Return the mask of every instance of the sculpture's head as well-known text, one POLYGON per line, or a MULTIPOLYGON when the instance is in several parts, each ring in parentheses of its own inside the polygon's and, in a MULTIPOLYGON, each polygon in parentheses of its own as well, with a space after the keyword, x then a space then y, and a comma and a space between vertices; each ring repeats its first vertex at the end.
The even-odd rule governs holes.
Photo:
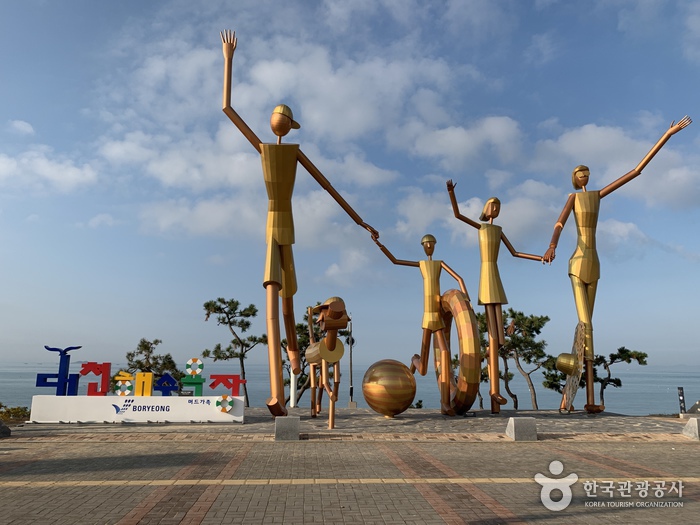
POLYGON ((480 219, 482 221, 487 221, 491 219, 495 219, 500 214, 500 208, 501 204, 499 198, 493 197, 486 201, 481 214, 480 219))
POLYGON ((295 121, 294 122, 292 109, 282 103, 274 108, 270 120, 271 129, 276 136, 281 137, 285 136, 292 129, 300 129, 300 124, 295 121))
POLYGON ((422 243, 426 255, 431 256, 433 255, 436 242, 436 240, 434 236, 430 234, 425 234, 421 240, 421 245, 422 243))
POLYGON ((590 171, 588 167, 584 165, 579 165, 573 170, 572 175, 572 183, 575 189, 580 189, 584 187, 588 184, 590 173, 590 171))

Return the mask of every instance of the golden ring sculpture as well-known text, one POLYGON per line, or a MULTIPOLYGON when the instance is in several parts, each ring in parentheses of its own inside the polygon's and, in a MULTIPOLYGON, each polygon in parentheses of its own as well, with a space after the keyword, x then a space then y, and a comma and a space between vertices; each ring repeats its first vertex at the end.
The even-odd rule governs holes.
MULTIPOLYGON (((458 373, 456 382, 451 370, 451 405, 456 414, 463 415, 471 408, 477 396, 481 379, 481 366, 480 339, 476 317, 467 295, 456 289, 450 289, 441 296, 441 312, 445 328, 445 335, 448 347, 452 348, 450 344, 451 328, 453 320, 456 326, 459 344, 459 360, 458 373)), ((436 341, 434 354, 436 375, 439 383, 440 375, 440 359, 436 341)))

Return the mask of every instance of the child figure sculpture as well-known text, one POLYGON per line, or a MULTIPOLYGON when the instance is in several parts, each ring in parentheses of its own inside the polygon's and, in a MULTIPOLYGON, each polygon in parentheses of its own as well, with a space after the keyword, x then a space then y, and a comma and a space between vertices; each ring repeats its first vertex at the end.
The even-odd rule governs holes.
POLYGON ((490 198, 485 204, 479 220, 488 222, 478 223, 460 213, 458 203, 454 192, 455 184, 450 180, 446 183, 455 217, 460 220, 479 230, 479 243, 481 258, 481 265, 478 304, 484 305, 488 331, 489 345, 487 360, 490 386, 491 413, 500 413, 500 406, 506 404, 507 400, 500 394, 499 365, 499 350, 505 343, 504 330, 502 314, 502 306, 508 302, 501 280, 497 264, 498 255, 501 242, 505 245, 513 256, 530 260, 543 261, 541 256, 518 252, 514 248, 499 226, 493 224, 493 220, 498 217, 500 210, 500 200, 494 197, 490 198))
POLYGON ((356 223, 366 229, 376 239, 379 235, 376 230, 364 222, 302 151, 297 144, 282 144, 281 139, 293 129, 299 129, 300 125, 293 119, 292 110, 284 104, 274 108, 270 120, 271 129, 277 137, 276 144, 263 144, 257 136, 231 107, 232 60, 237 44, 235 32, 228 30, 221 33, 224 63, 223 111, 261 155, 265 184, 268 196, 268 210, 266 234, 267 252, 263 285, 266 290, 266 313, 271 397, 267 401, 268 410, 275 416, 286 416, 281 353, 279 310, 279 296, 282 301, 282 311, 287 341, 287 352, 294 375, 300 373, 300 359, 296 335, 293 299, 297 286, 292 250, 294 239, 294 228, 291 202, 298 161, 321 186, 325 189, 356 223))
POLYGON ((428 259, 419 261, 398 260, 377 238, 373 239, 380 249, 394 264, 419 268, 424 279, 424 312, 422 325, 423 333, 420 356, 416 354, 412 357, 411 370, 414 374, 416 369, 421 375, 425 375, 427 370, 431 338, 434 333, 440 353, 439 361, 440 365, 438 381, 441 399, 441 412, 446 415, 452 416, 456 414, 451 404, 451 390, 452 378, 451 357, 445 334, 445 325, 442 318, 441 309, 440 275, 443 268, 459 283, 460 291, 470 300, 463 279, 446 264, 442 261, 432 259, 436 242, 434 235, 427 234, 422 238, 421 242, 428 259))

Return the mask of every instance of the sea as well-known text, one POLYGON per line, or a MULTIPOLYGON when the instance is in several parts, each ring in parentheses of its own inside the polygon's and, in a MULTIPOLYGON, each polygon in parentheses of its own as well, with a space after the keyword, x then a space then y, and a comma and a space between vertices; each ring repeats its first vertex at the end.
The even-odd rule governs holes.
MULTIPOLYGON (((606 412, 629 415, 678 414, 680 410, 679 387, 683 388, 685 405, 688 409, 700 400, 700 365, 641 365, 619 363, 612 366, 613 376, 621 378, 622 388, 608 386, 605 391, 606 412)), ((55 388, 35 386, 38 373, 56 373, 58 369, 58 360, 39 363, 5 362, 0 369, 0 403, 8 407, 30 407, 34 395, 55 395, 55 388)), ((339 399, 336 406, 340 408, 348 406, 349 401, 357 402, 357 406, 369 408, 362 395, 362 382, 364 374, 372 363, 354 362, 351 375, 348 361, 341 361, 341 377, 339 399)), ((267 364, 250 362, 245 364, 250 407, 264 407, 270 392, 267 364)), ((421 401, 423 408, 436 409, 440 407, 439 392, 434 372, 430 369, 425 377, 416 374, 416 394, 414 402, 421 401)), ((562 396, 542 386, 542 374, 538 370, 532 375, 540 410, 557 410, 562 396)), ((533 409, 530 393, 524 380, 515 369, 516 378, 511 382, 511 388, 518 397, 520 411, 533 409)), ((210 374, 240 374, 238 361, 206 363, 202 375, 206 377, 210 374)), ((90 375, 81 378, 78 395, 85 395, 88 382, 100 381, 96 376, 90 375)), ((573 406, 581 410, 585 402, 585 391, 579 390, 573 406)), ((205 386, 204 395, 220 395, 228 393, 222 387, 212 390, 205 386)), ((488 386, 485 382, 481 388, 485 408, 489 408, 488 386)), ((310 406, 309 390, 296 403, 301 407, 310 406)), ((512 410, 513 404, 502 385, 500 393, 510 401, 503 408, 512 410)), ((81 363, 76 360, 71 366, 70 373, 78 373, 81 363)), ((116 374, 125 364, 112 363, 112 375, 116 374)), ((596 384, 596 402, 598 402, 600 385, 596 384)), ((474 409, 479 408, 477 399, 474 409)))

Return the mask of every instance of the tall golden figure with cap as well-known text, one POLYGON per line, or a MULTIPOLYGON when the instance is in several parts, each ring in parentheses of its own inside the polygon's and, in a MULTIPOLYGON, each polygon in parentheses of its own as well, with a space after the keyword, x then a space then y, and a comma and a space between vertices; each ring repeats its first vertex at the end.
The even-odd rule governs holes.
POLYGON ((441 412, 446 415, 452 416, 456 415, 451 398, 451 387, 453 380, 450 351, 445 332, 446 327, 442 317, 441 306, 440 276, 443 268, 457 281, 466 301, 470 301, 464 280, 442 260, 433 260, 432 256, 434 252, 436 240, 432 234, 426 234, 421 240, 422 245, 428 260, 414 261, 403 260, 397 259, 377 238, 373 239, 382 252, 396 265, 418 267, 422 274, 424 285, 424 311, 422 324, 423 332, 420 355, 416 354, 412 357, 411 368, 412 372, 418 371, 421 375, 425 375, 427 371, 431 339, 434 333, 440 354, 434 361, 439 364, 438 382, 441 398, 441 412))
POLYGON ((497 264, 498 255, 501 243, 505 244, 512 256, 537 261, 542 261, 542 256, 517 252, 503 232, 501 227, 493 224, 493 220, 499 216, 501 204, 497 197, 488 198, 479 220, 488 222, 479 223, 461 214, 454 190, 455 184, 450 179, 446 184, 455 217, 475 228, 479 231, 479 243, 481 260, 478 303, 484 305, 488 331, 489 347, 487 359, 490 388, 491 413, 500 413, 500 406, 506 404, 506 399, 500 395, 499 364, 499 350, 505 343, 505 337, 502 312, 502 306, 508 302, 502 283, 497 264))
POLYGON ((292 249, 294 242, 294 229, 292 207, 292 197, 298 161, 310 174, 336 201, 357 224, 369 231, 373 238, 378 238, 378 232, 364 221, 332 186, 318 169, 299 148, 299 144, 282 144, 282 138, 293 129, 299 129, 300 125, 293 118, 292 110, 287 105, 279 105, 274 108, 270 120, 271 131, 277 136, 277 142, 271 144, 263 143, 231 106, 232 72, 232 62, 237 43, 235 32, 227 30, 221 33, 224 62, 223 111, 261 155, 264 179, 268 197, 268 209, 266 235, 267 251, 263 284, 266 290, 266 316, 271 396, 266 402, 270 412, 277 417, 286 415, 282 365, 279 311, 279 302, 281 297, 283 318, 287 342, 287 351, 293 373, 300 373, 300 359, 296 335, 293 299, 297 286, 292 249))
MULTIPOLYGON (((592 318, 597 286, 600 275, 600 268, 596 245, 596 231, 601 199, 640 175, 642 171, 669 139, 692 122, 686 115, 678 123, 672 122, 668 129, 635 168, 600 190, 587 191, 590 173, 588 166, 580 165, 573 170, 572 181, 575 190, 582 191, 570 194, 564 207, 555 225, 549 248, 545 254, 543 260, 551 263, 554 259, 560 235, 569 216, 573 212, 577 230, 577 245, 569 261, 568 272, 571 282, 579 323, 583 324, 585 332, 584 363, 584 370, 586 385, 586 399, 585 410, 590 413, 598 413, 604 411, 604 406, 595 404, 594 393, 594 373, 593 368, 594 354, 592 318)), ((562 354, 557 361, 557 368, 565 374, 576 368, 576 363, 571 363, 571 354, 562 354)), ((564 403, 570 404, 572 400, 563 400, 564 403)), ((562 406, 561 409, 570 409, 570 406, 562 406)))

